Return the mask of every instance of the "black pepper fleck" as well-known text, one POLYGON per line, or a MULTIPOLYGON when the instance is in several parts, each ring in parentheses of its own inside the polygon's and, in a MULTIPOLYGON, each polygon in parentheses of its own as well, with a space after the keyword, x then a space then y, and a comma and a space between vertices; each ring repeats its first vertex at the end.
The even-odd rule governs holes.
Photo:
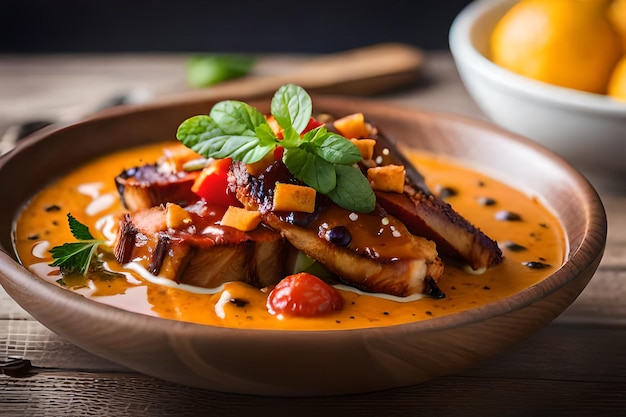
POLYGON ((431 316, 434 314, 432 312, 427 310, 426 312, 425 310, 425 314, 431 316))
POLYGON ((496 213, 496 219, 502 221, 520 221, 523 219, 522 218, 519 214, 505 210, 501 210, 496 213))
POLYGON ((452 197, 458 195, 458 191, 454 188, 450 187, 444 187, 446 186, 439 188, 439 197, 444 200, 450 197, 452 197))
POLYGON ((39 234, 32 234, 34 235, 30 235, 26 238, 29 240, 38 240, 39 238, 39 234))
POLYGON ((233 298, 228 301, 238 307, 242 307, 246 306, 249 302, 246 300, 239 299, 235 298, 233 298))
POLYGON ((527 262, 522 262, 523 265, 528 267, 532 269, 541 269, 546 268, 551 266, 549 264, 537 261, 531 261, 527 262))
POLYGON ((389 315, 389 312, 385 311, 384 313, 383 311, 383 315, 389 315))
POLYGON ((513 242, 508 241, 510 242, 504 242, 504 247, 512 251, 513 252, 520 252, 525 251, 528 249, 524 246, 513 242))
POLYGON ((482 287, 484 288, 483 289, 485 290, 489 290, 492 289, 488 286, 486 285, 482 287))
POLYGON ((47 206, 43 209, 47 212, 57 212, 61 210, 61 207, 57 205, 50 205, 48 206, 47 206))
POLYGON ((478 198, 478 202, 480 205, 487 206, 492 206, 496 204, 497 202, 496 200, 490 197, 480 197, 478 198))

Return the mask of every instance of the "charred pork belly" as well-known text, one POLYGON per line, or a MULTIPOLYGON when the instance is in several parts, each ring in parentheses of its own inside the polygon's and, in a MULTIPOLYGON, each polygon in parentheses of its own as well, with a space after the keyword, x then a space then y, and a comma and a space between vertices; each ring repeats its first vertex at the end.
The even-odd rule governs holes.
POLYGON ((336 206, 326 196, 318 194, 314 213, 278 211, 273 210, 274 187, 276 183, 299 183, 291 175, 281 161, 276 161, 258 176, 251 175, 244 163, 234 162, 232 170, 232 184, 239 199, 248 210, 259 210, 264 224, 278 232, 294 247, 322 264, 337 276, 340 281, 365 291, 383 293, 399 296, 426 293, 439 297, 444 296, 435 284, 443 272, 443 264, 438 256, 435 243, 410 233, 401 222, 386 213, 380 206, 371 213, 355 213, 336 206))
POLYGON ((144 209, 171 202, 181 205, 191 204, 198 200, 198 196, 190 190, 200 171, 189 172, 181 171, 173 171, 166 169, 160 164, 149 164, 125 170, 114 178, 123 206, 131 211, 144 209))
POLYGON ((502 261, 502 253, 496 242, 487 236, 452 208, 450 204, 431 192, 427 187, 422 176, 402 155, 391 140, 378 132, 375 136, 376 144, 374 160, 377 165, 399 164, 405 166, 406 170, 404 189, 403 193, 395 193, 376 191, 377 200, 385 209, 389 213, 403 222, 412 233, 425 237, 437 243, 438 252, 442 255, 467 264, 475 271, 483 270, 496 265, 502 261))
MULTIPOLYGON (((398 149, 395 142, 370 123, 366 123, 362 137, 372 138, 376 142, 371 159, 365 159, 361 164, 364 173, 371 167, 391 165, 404 166, 406 175, 403 192, 397 193, 393 192, 375 191, 378 203, 391 215, 403 222, 410 232, 434 241, 441 256, 469 265, 476 272, 499 264, 502 260, 502 253, 496 242, 482 232, 452 208, 449 204, 429 190, 423 176, 398 149)), ((324 114, 323 118, 328 129, 332 131, 338 130, 335 124, 337 120, 331 115, 324 114)))
POLYGON ((259 287, 273 285, 282 278, 283 270, 282 248, 283 240, 279 234, 261 226, 250 232, 244 232, 231 227, 216 225, 223 213, 212 210, 200 201, 185 208, 172 204, 163 205, 124 214, 121 220, 118 234, 114 248, 116 259, 122 264, 137 262, 146 268, 151 274, 183 283, 206 288, 213 288, 230 281, 243 281, 259 287))

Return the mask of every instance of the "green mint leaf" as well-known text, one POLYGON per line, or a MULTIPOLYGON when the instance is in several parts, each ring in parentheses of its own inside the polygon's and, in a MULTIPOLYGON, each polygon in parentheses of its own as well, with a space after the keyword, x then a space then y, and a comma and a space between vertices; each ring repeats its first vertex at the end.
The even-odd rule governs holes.
MULTIPOLYGON (((204 141, 215 137, 224 136, 224 133, 220 127, 216 124, 212 118, 206 115, 200 115, 189 118, 179 125, 176 135, 177 139, 183 143, 184 145, 201 154, 196 148, 201 146, 204 141)), ((203 156, 209 157, 209 155, 203 154, 203 156)))
POLYGON ((358 148, 349 140, 335 133, 328 132, 324 126, 311 130, 304 135, 303 140, 314 145, 311 150, 328 162, 335 164, 355 164, 362 160, 362 156, 358 148))
POLYGON ((187 62, 186 71, 186 76, 187 82, 190 86, 198 88, 207 87, 227 80, 241 77, 249 73, 256 61, 253 57, 248 56, 228 55, 200 55, 191 57, 187 62))
POLYGON ((267 123, 266 117, 255 108, 243 102, 231 100, 227 100, 216 103, 211 110, 209 116, 218 127, 227 135, 244 135, 248 136, 253 135, 256 128, 267 123))
POLYGON ((81 223, 68 212, 67 216, 69 227, 72 234, 77 240, 93 240, 94 238, 90 232, 87 226, 81 223))
POLYGON ((316 155, 299 148, 286 148, 282 159, 287 168, 295 177, 322 194, 326 194, 335 188, 336 184, 335 166, 316 155))
POLYGON ((211 138, 200 144, 193 149, 200 154, 219 159, 231 157, 235 160, 251 163, 260 160, 267 152, 262 153, 259 155, 257 151, 260 140, 255 136, 218 136, 220 137, 211 138))
POLYGON ((270 151, 274 149, 278 140, 273 133, 264 116, 256 109, 245 103, 234 101, 223 101, 214 106, 209 116, 203 115, 191 117, 183 122, 177 130, 177 138, 186 146, 203 156, 215 158, 225 158, 229 157, 248 163, 256 162, 261 159, 270 151))
POLYGON ((358 167, 350 165, 335 165, 337 186, 327 194, 336 204, 346 209, 364 213, 368 213, 374 210, 376 203, 376 198, 369 182, 358 167))
POLYGON ((312 113, 312 101, 310 96, 302 87, 291 84, 287 84, 280 87, 275 94, 271 102, 271 112, 278 123, 283 129, 293 128, 298 134, 302 132, 309 123, 312 113))

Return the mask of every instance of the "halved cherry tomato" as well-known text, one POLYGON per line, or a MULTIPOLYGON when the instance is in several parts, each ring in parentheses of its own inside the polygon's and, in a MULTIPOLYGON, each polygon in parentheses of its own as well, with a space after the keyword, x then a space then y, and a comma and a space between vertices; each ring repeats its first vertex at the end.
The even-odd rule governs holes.
POLYGON ((314 275, 304 272, 284 277, 270 292, 267 301, 267 305, 268 311, 272 314, 290 316, 311 317, 323 315, 343 309, 343 299, 339 291, 314 275))
POLYGON ((216 160, 202 171, 192 186, 191 190, 201 198, 210 203, 225 206, 234 206, 241 207, 242 205, 228 189, 228 172, 233 159, 230 158, 216 160))

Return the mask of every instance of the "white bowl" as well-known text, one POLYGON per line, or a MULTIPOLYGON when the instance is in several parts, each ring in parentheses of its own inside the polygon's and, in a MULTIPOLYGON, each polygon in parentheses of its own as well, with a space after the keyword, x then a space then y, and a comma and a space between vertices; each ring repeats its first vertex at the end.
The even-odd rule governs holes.
POLYGON ((476 0, 464 8, 452 23, 449 35, 450 49, 465 87, 481 109, 496 123, 509 130, 527 137, 551 149, 580 170, 592 177, 596 175, 623 177, 626 173, 626 103, 617 101, 609 97, 556 86, 541 82, 516 74, 501 67, 489 60, 489 36, 498 21, 517 0, 476 0))

